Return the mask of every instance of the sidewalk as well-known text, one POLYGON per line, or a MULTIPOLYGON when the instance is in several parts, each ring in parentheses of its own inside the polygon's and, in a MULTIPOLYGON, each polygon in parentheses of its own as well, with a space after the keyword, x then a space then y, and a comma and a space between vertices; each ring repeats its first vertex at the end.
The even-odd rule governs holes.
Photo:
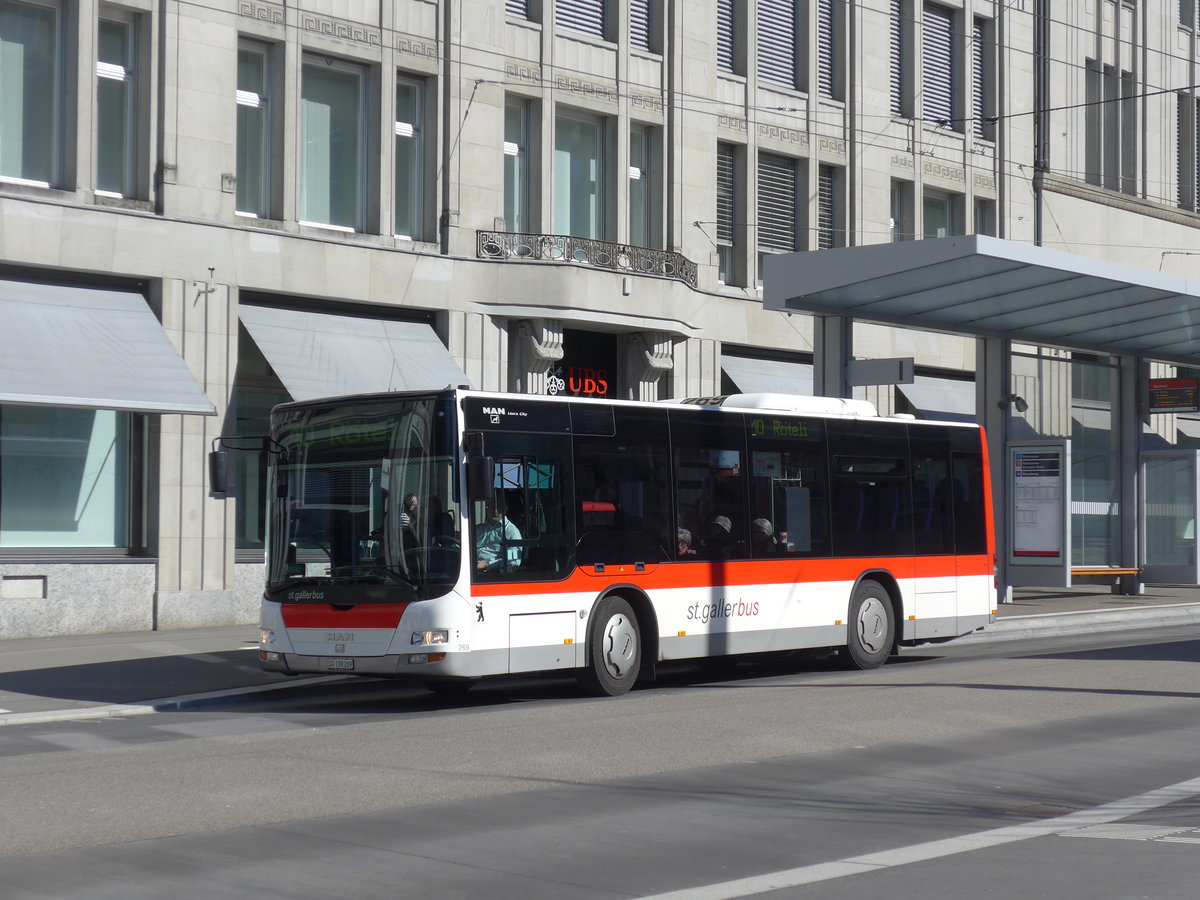
MULTIPOLYGON (((348 676, 303 676, 297 679, 260 670, 257 660, 258 629, 253 624, 223 628, 28 639, 0 640, 0 725, 148 714, 213 698, 272 691, 302 683, 342 681, 348 676)), ((1054 590, 1018 589, 1012 603, 1000 606, 996 623, 959 641, 1014 640, 1032 637, 1175 626, 1200 626, 1200 587, 1149 587, 1143 596, 1114 596, 1102 585, 1054 590)))

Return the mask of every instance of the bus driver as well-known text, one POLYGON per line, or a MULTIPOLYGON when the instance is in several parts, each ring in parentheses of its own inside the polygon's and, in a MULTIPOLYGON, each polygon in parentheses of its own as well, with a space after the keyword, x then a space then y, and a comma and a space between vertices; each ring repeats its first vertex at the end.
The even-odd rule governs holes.
POLYGON ((497 497, 486 502, 486 521, 477 526, 476 541, 476 568, 482 571, 512 570, 518 566, 521 560, 521 549, 518 543, 521 539, 521 533, 515 524, 504 515, 503 499, 497 497), (507 546, 506 561, 504 556, 507 546))

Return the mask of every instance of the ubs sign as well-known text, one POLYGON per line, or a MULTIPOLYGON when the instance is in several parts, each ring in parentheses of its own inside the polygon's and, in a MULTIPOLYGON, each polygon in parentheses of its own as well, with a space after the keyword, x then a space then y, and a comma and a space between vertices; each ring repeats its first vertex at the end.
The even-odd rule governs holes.
POLYGON ((566 329, 563 335, 564 356, 561 361, 550 370, 547 376, 546 393, 558 396, 571 396, 605 398, 616 394, 615 378, 617 351, 617 335, 566 329))

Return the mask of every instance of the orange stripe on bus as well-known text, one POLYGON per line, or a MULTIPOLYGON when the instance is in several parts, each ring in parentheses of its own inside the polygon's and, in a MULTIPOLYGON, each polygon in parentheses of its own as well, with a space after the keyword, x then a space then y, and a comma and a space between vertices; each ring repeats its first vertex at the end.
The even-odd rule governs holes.
POLYGON ((647 566, 645 571, 638 573, 633 565, 608 565, 602 574, 587 568, 577 569, 565 579, 556 581, 508 581, 500 583, 478 583, 471 586, 471 596, 488 597, 522 594, 597 592, 614 583, 628 583, 652 590, 689 588, 728 587, 814 582, 853 581, 867 571, 885 571, 900 579, 993 575, 992 560, 988 555, 973 556, 856 558, 851 559, 755 560, 667 563, 647 566))

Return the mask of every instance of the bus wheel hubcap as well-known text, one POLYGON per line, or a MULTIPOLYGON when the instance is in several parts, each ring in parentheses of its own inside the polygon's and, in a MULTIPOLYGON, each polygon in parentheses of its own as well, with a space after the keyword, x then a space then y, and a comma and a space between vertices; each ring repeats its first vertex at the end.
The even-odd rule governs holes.
POLYGON ((637 634, 631 621, 625 615, 618 615, 611 618, 604 629, 602 653, 603 662, 609 674, 616 678, 622 678, 632 669, 637 653, 637 634))
POLYGON ((873 653, 879 652, 886 638, 886 612, 882 603, 878 598, 870 597, 863 602, 859 609, 857 621, 857 633, 861 644, 868 652, 873 653))

